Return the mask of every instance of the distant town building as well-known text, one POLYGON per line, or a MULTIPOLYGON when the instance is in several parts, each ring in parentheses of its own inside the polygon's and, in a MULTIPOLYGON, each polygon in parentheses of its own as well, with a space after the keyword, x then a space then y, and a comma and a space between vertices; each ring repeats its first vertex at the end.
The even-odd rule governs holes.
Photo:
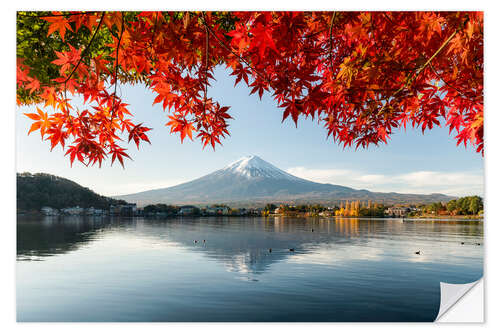
POLYGON ((46 207, 42 207, 41 210, 42 213, 47 216, 54 216, 59 214, 59 210, 51 207, 45 206, 46 207))
POLYGON ((78 206, 73 207, 65 208, 61 209, 61 212, 66 215, 83 215, 85 211, 85 209, 78 206))
POLYGON ((216 215, 229 215, 231 210, 230 207, 226 206, 212 206, 210 207, 208 206, 201 211, 204 213, 202 214, 211 216, 216 215))
POLYGON ((135 203, 130 203, 132 204, 111 205, 109 209, 111 215, 128 216, 134 216, 136 211, 137 211, 137 206, 135 203))
POLYGON ((384 212, 385 215, 395 217, 405 217, 411 210, 411 208, 407 207, 388 207, 384 212))
POLYGON ((181 206, 178 214, 180 215, 184 215, 184 216, 188 215, 192 215, 197 211, 197 207, 189 205, 185 205, 187 206, 181 206))

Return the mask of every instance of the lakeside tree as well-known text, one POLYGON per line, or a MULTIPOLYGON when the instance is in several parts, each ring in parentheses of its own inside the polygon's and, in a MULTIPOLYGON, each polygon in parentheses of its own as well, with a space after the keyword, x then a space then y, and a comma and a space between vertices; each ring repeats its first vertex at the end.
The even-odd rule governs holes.
POLYGON ((275 204, 271 203, 267 203, 264 208, 264 210, 270 212, 274 212, 276 208, 278 208, 275 204))
POLYGON ((467 196, 452 200, 451 200, 445 205, 440 202, 430 204, 423 207, 423 212, 437 215, 441 212, 445 212, 452 215, 477 215, 484 209, 483 200, 480 196, 467 196))
POLYGON ((470 200, 468 210, 471 214, 475 215, 478 214, 479 211, 483 209, 483 205, 482 200, 481 198, 477 196, 473 196, 470 200))
POLYGON ((180 135, 180 140, 198 138, 203 146, 216 146, 228 134, 229 106, 222 106, 206 93, 214 78, 214 71, 219 65, 229 68, 237 84, 243 84, 260 97, 266 92, 272 95, 283 114, 283 121, 289 117, 297 125, 300 118, 312 118, 325 128, 325 134, 343 146, 365 147, 387 141, 395 129, 411 126, 425 131, 443 124, 456 133, 457 145, 473 145, 477 152, 483 153, 483 12, 17 12, 17 70, 16 93, 18 105, 36 105, 36 112, 25 114, 33 121, 28 133, 36 131, 53 147, 60 146, 73 164, 75 159, 86 165, 100 165, 106 158, 122 163, 127 156, 124 140, 132 141, 139 148, 141 142, 150 142, 147 133, 151 128, 137 122, 125 99, 119 96, 118 84, 142 84, 155 94, 153 104, 160 103, 167 114, 167 128, 180 135), (84 103, 83 110, 77 107, 73 96, 82 96, 84 103))
POLYGON ((179 212, 179 208, 178 206, 163 204, 154 204, 152 205, 148 205, 143 208, 145 214, 149 214, 164 213, 170 215, 175 215, 179 212))
POLYGON ((346 200, 345 202, 341 202, 339 208, 335 209, 334 216, 361 217, 383 217, 384 213, 385 207, 376 203, 372 203, 372 200, 364 201, 360 202, 359 200, 351 201, 346 200))

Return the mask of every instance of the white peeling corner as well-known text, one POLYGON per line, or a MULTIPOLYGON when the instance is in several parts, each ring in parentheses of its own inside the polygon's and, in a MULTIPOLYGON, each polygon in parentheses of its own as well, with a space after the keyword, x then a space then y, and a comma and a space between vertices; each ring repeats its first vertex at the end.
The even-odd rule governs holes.
POLYGON ((484 321, 484 286, 483 279, 467 284, 451 284, 440 282, 441 299, 439 312, 435 320, 437 322, 473 322, 480 323, 484 321))

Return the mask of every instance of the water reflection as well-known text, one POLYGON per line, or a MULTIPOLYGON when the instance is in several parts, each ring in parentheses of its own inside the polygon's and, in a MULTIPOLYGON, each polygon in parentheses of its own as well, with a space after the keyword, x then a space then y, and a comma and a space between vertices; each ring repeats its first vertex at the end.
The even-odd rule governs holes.
POLYGON ((398 220, 265 218, 184 218, 164 220, 76 217, 48 217, 41 220, 18 219, 17 240, 16 306, 18 321, 433 321, 439 308, 439 282, 468 283, 482 277, 483 247, 474 244, 482 241, 483 223, 403 222, 398 220))
POLYGON ((76 250, 82 246, 96 239, 99 235, 110 222, 102 218, 72 217, 56 217, 48 216, 40 219, 33 218, 29 219, 19 218, 17 225, 17 256, 18 260, 38 260, 44 257, 76 250))
POLYGON ((445 223, 436 221, 419 222, 384 219, 337 218, 286 218, 282 217, 264 218, 230 218, 226 217, 194 218, 185 218, 162 220, 149 220, 133 218, 85 217, 45 217, 41 219, 19 219, 17 227, 17 260, 41 260, 45 257, 74 251, 93 242, 113 234, 132 236, 151 246, 170 246, 181 247, 192 252, 203 254, 209 259, 223 263, 228 271, 244 273, 261 274, 276 262, 287 260, 323 264, 338 265, 344 261, 361 260, 379 260, 382 256, 404 254, 403 259, 416 262, 445 260, 454 253, 453 249, 440 252, 437 245, 425 244, 425 249, 420 256, 412 255, 422 242, 440 244, 450 242, 455 245, 470 238, 465 246, 469 247, 482 238, 482 224, 458 221, 445 223))

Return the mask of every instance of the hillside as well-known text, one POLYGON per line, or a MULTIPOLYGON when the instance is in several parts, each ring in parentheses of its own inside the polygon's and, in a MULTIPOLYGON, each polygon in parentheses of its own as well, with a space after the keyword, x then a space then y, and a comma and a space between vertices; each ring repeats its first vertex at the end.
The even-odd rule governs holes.
POLYGON ((30 174, 32 173, 17 173, 17 210, 39 210, 44 206, 48 206, 59 209, 61 208, 79 206, 85 208, 92 207, 106 209, 112 204, 125 203, 123 200, 118 200, 102 196, 70 180, 60 177, 43 173, 30 174))
POLYGON ((294 176, 280 169, 256 156, 248 156, 240 159, 219 170, 197 179, 172 187, 119 196, 114 197, 136 203, 140 206, 157 203, 176 204, 196 204, 225 203, 235 206, 243 207, 251 205, 263 205, 270 202, 303 203, 319 203, 324 204, 337 203, 341 200, 372 200, 387 203, 427 203, 439 201, 448 201, 454 198, 441 194, 413 194, 373 192, 366 190, 331 184, 323 184, 314 182, 294 176))

